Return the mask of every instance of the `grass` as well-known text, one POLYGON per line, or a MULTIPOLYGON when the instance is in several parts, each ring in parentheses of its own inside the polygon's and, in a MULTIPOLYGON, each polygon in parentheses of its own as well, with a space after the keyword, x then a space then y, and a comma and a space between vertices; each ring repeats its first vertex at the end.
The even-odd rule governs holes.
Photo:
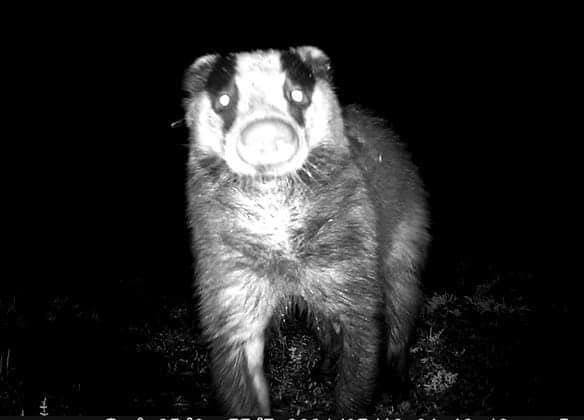
MULTIPOLYGON (((201 339, 192 305, 188 298, 160 298, 146 311, 157 315, 145 317, 123 316, 108 324, 94 304, 61 297, 46 299, 39 326, 31 326, 20 309, 20 299, 4 296, 0 301, 0 325, 11 338, 0 347, 0 415, 52 415, 103 414, 102 405, 116 414, 149 415, 197 415, 213 414, 217 409, 213 399, 206 349, 201 339)), ((411 349, 412 363, 411 367, 412 389, 405 400, 384 389, 378 397, 372 413, 378 416, 449 414, 468 415, 538 411, 538 396, 546 385, 537 371, 530 371, 529 345, 533 333, 529 323, 538 304, 522 292, 531 279, 527 273, 493 273, 489 277, 473 286, 466 280, 463 294, 454 288, 430 293, 421 312, 416 339, 411 349)), ((274 415, 323 416, 332 410, 332 379, 318 379, 314 374, 320 348, 309 332, 287 319, 282 328, 283 333, 269 343, 267 366, 274 415)))

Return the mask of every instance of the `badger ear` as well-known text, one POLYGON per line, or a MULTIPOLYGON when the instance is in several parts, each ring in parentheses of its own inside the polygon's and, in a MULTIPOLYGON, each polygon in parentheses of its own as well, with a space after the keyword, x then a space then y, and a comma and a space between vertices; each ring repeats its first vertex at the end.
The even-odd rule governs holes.
POLYGON ((188 92, 191 96, 203 90, 208 77, 214 65, 219 58, 219 54, 209 54, 198 58, 190 67, 189 67, 185 73, 183 84, 184 90, 188 92))
POLYGON ((329 57, 324 52, 318 48, 313 46, 303 46, 292 49, 311 69, 317 78, 323 78, 326 80, 331 81, 332 75, 329 57))

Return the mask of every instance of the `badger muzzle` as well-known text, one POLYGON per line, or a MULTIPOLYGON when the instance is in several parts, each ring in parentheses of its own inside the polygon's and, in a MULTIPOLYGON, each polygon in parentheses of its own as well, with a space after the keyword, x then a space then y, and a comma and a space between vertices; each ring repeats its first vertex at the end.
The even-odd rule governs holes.
POLYGON ((290 161, 297 153, 299 149, 299 139, 293 127, 285 121, 273 118, 267 118, 251 122, 243 129, 237 143, 237 152, 240 158, 248 164, 253 166, 259 169, 268 167, 276 167, 290 161))

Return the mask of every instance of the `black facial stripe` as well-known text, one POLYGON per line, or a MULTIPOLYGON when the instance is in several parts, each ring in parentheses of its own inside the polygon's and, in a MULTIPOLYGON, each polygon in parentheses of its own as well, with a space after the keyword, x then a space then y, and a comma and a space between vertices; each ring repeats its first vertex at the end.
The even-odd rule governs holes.
POLYGON ((239 99, 239 93, 236 84, 232 81, 229 86, 216 96, 212 96, 213 108, 218 115, 223 119, 223 131, 226 132, 230 129, 234 122, 236 118, 237 114, 237 106, 239 99), (224 92, 230 96, 230 101, 228 106, 224 107, 219 104, 219 98, 224 92))
POLYGON ((282 68, 287 74, 288 79, 295 85, 302 88, 310 97, 314 89, 314 86, 316 81, 313 73, 310 67, 305 63, 304 63, 299 55, 290 51, 286 51, 281 53, 280 59, 282 68))
POLYGON ((304 117, 304 112, 305 108, 300 106, 296 105, 290 103, 288 106, 288 111, 290 114, 296 121, 299 125, 299 126, 304 127, 305 122, 304 117))
POLYGON ((223 131, 228 131, 235 121, 239 96, 237 87, 234 80, 236 69, 236 57, 231 54, 219 58, 210 74, 206 84, 206 89, 210 96, 215 111, 223 120, 224 124, 223 131), (230 104, 226 107, 221 107, 218 101, 219 97, 226 92, 231 98, 230 104))
POLYGON ((288 109, 291 116, 297 121, 300 126, 304 126, 304 111, 310 104, 316 81, 313 73, 310 67, 303 61, 299 55, 291 51, 286 51, 281 53, 280 59, 282 68, 287 73, 287 82, 284 87, 284 93, 289 104, 288 109), (290 100, 290 90, 295 87, 300 88, 307 97, 308 101, 304 104, 297 104, 290 100))
POLYGON ((206 87, 207 91, 211 93, 211 95, 216 96, 224 90, 232 81, 234 77, 236 60, 232 54, 225 56, 221 56, 216 62, 207 80, 206 87))
POLYGON ((210 60, 209 62, 202 63, 195 69, 191 67, 187 71, 184 77, 183 84, 184 90, 188 92, 192 95, 197 94, 205 88, 208 77, 212 70, 214 65, 214 60, 210 60))

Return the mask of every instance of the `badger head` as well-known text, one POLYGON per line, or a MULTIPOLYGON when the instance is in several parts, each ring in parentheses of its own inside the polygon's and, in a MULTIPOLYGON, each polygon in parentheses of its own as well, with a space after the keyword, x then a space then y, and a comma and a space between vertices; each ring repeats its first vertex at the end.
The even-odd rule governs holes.
POLYGON ((236 175, 268 175, 279 176, 294 173, 301 168, 312 149, 319 145, 346 146, 340 108, 332 88, 328 57, 320 50, 314 47, 301 47, 283 51, 274 50, 232 54, 226 56, 208 55, 198 58, 186 73, 185 88, 188 92, 186 121, 191 130, 192 151, 191 159, 201 156, 222 158, 236 175))

